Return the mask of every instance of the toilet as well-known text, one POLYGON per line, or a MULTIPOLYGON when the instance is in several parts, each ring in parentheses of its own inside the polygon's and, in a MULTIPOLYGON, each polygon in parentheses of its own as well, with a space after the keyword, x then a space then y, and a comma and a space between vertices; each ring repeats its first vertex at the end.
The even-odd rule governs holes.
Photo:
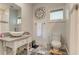
POLYGON ((56 49, 59 49, 61 46, 61 40, 60 42, 61 38, 61 34, 59 33, 53 33, 52 36, 51 46, 56 49))

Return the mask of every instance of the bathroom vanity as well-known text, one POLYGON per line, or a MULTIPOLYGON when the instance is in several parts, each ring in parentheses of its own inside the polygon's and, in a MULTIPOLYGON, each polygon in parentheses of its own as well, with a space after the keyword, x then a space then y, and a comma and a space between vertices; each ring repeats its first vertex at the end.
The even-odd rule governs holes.
POLYGON ((8 37, 0 38, 0 42, 2 43, 2 51, 0 52, 4 52, 1 54, 4 55, 11 54, 11 52, 7 53, 7 47, 11 48, 12 50, 12 55, 16 55, 17 51, 18 48, 26 44, 27 44, 26 49, 27 47, 27 55, 29 52, 29 43, 32 42, 32 38, 31 35, 24 35, 20 37, 8 37))
POLYGON ((22 47, 22 46, 26 45, 27 51, 27 55, 29 52, 29 43, 32 42, 32 38, 31 35, 23 35, 21 36, 19 35, 23 33, 21 33, 22 29, 22 19, 23 21, 22 17, 22 13, 21 15, 22 11, 21 7, 14 3, 8 4, 9 3, 6 4, 2 3, 4 4, 0 4, 0 5, 4 7, 0 8, 2 11, 0 11, 0 16, 1 14, 0 21, 0 32, 3 33, 8 32, 12 32, 9 34, 13 33, 14 35, 14 37, 10 36, 8 36, 0 38, 0 54, 3 55, 9 55, 7 54, 13 55, 11 54, 16 55, 18 48, 22 47), (11 50, 12 51, 7 53, 7 48, 10 48, 11 50))

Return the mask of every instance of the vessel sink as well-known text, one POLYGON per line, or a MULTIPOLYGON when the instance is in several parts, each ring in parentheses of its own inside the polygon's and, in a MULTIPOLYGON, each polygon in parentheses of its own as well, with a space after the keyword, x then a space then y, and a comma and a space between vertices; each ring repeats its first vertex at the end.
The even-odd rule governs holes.
POLYGON ((25 33, 23 32, 9 32, 11 36, 16 36, 14 37, 21 36, 25 33))

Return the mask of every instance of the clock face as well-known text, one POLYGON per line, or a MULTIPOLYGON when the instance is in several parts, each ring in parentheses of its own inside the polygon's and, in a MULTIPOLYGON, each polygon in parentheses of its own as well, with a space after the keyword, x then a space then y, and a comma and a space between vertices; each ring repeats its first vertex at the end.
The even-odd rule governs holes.
POLYGON ((45 8, 43 7, 36 9, 35 14, 36 18, 41 19, 45 17, 45 8))

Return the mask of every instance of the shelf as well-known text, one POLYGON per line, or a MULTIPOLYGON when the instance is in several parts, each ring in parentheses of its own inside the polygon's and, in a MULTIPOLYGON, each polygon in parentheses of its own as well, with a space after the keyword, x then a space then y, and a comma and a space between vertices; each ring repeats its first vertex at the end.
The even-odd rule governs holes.
POLYGON ((0 23, 9 23, 6 21, 0 21, 0 23))

